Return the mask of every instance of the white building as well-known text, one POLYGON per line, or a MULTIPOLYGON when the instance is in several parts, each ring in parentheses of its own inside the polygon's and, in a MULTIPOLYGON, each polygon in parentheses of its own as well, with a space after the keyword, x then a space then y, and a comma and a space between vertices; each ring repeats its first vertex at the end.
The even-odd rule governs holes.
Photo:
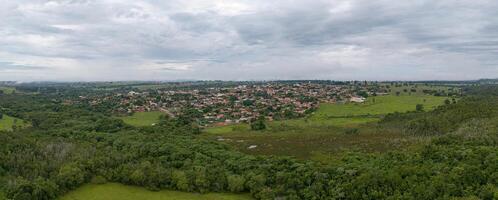
POLYGON ((367 98, 361 97, 351 97, 350 100, 350 102, 363 103, 366 99, 367 98))

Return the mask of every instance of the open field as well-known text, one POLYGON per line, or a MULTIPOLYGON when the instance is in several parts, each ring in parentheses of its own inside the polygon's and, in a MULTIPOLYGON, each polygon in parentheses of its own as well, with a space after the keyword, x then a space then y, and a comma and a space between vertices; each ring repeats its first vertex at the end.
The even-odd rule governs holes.
POLYGON ((434 85, 416 84, 407 86, 403 86, 397 87, 393 85, 387 84, 383 84, 386 85, 390 85, 391 90, 390 94, 395 95, 398 91, 400 96, 407 95, 425 95, 422 90, 430 90, 441 91, 447 93, 451 91, 457 91, 460 89, 459 88, 447 86, 439 85, 434 85), (416 91, 411 91, 414 90, 416 91))
POLYGON ((11 87, 8 87, 0 86, 0 90, 4 92, 2 93, 9 94, 13 94, 11 93, 15 92, 15 88, 11 87))
POLYGON ((207 128, 205 137, 210 137, 230 144, 241 151, 252 154, 292 156, 305 159, 323 159, 333 153, 348 151, 381 152, 417 144, 426 140, 426 138, 414 137, 397 133, 377 130, 375 124, 382 116, 388 113, 414 111, 417 104, 423 104, 426 111, 430 110, 444 103, 445 97, 438 97, 427 95, 389 95, 372 97, 362 104, 353 103, 341 104, 322 104, 318 110, 306 118, 268 122, 266 131, 251 131, 248 124, 244 124, 207 128), (350 133, 351 129, 355 132, 350 133))
POLYGON ((331 117, 344 117, 366 115, 379 115, 396 112, 400 112, 415 111, 416 105, 419 104, 423 104, 425 109, 430 110, 438 106, 443 104, 446 97, 439 97, 427 95, 411 95, 413 96, 405 95, 401 96, 388 95, 384 96, 379 96, 369 97, 365 103, 328 104, 321 104, 319 109, 313 114, 312 119, 319 120, 325 120, 331 117))
POLYGON ((153 200, 247 200, 252 199, 249 195, 241 194, 210 193, 206 194, 198 194, 176 191, 164 190, 156 192, 147 190, 145 188, 133 186, 128 186, 115 183, 109 183, 100 185, 90 184, 81 187, 63 196, 60 200, 138 200, 142 199, 153 200))
POLYGON ((12 130, 12 126, 14 125, 24 127, 22 126, 26 126, 26 124, 23 120, 13 117, 9 116, 4 114, 2 119, 0 119, 0 130, 12 130))
POLYGON ((152 112, 141 112, 135 113, 131 116, 122 117, 118 117, 121 119, 126 123, 130 125, 137 126, 149 126, 153 124, 158 122, 160 116, 164 114, 164 113, 156 111, 152 112))
POLYGON ((357 151, 374 153, 409 147, 423 142, 429 138, 414 137, 398 133, 381 132, 377 132, 371 127, 359 128, 359 133, 355 134, 346 134, 342 129, 321 130, 315 129, 292 131, 285 133, 235 133, 231 135, 223 135, 215 139, 228 143, 240 151, 245 153, 259 155, 269 155, 290 156, 302 159, 315 159, 317 154, 324 155, 349 151, 357 151))

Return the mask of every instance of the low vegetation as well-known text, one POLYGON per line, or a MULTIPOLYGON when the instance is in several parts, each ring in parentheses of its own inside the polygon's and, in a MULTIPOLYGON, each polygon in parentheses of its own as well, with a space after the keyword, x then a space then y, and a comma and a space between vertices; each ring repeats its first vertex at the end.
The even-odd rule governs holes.
POLYGON ((11 94, 15 92, 17 90, 13 87, 8 87, 0 86, 0 94, 11 94))
POLYGON ((162 115, 164 115, 164 113, 155 111, 156 112, 142 112, 132 113, 134 114, 130 116, 120 117, 125 123, 134 126, 150 126, 159 122, 159 117, 162 115))
POLYGON ((249 195, 239 194, 215 193, 199 194, 167 190, 155 191, 146 190, 144 187, 129 186, 113 183, 108 183, 106 184, 87 184, 63 196, 60 200, 134 200, 138 199, 157 200, 248 200, 252 199, 249 195))
POLYGON ((13 129, 20 128, 27 126, 27 125, 23 120, 13 117, 0 113, 1 117, 0 118, 0 131, 3 130, 5 130, 12 131, 13 129))

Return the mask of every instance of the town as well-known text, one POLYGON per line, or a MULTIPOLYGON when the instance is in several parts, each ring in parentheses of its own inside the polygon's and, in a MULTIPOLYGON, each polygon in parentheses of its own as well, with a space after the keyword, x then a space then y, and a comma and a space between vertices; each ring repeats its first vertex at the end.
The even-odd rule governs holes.
POLYGON ((105 106, 110 107, 115 114, 128 115, 138 112, 160 111, 173 117, 189 108, 201 126, 220 125, 248 122, 263 117, 268 121, 297 118, 312 112, 322 103, 344 103, 348 102, 363 103, 368 96, 386 95, 390 90, 388 85, 371 82, 331 82, 309 81, 299 81, 297 82, 267 82, 245 83, 208 87, 186 87, 173 89, 169 88, 145 89, 146 90, 133 89, 122 91, 105 93, 104 95, 88 96, 80 96, 76 100, 65 102, 69 104, 75 102, 86 103, 94 107, 105 106))

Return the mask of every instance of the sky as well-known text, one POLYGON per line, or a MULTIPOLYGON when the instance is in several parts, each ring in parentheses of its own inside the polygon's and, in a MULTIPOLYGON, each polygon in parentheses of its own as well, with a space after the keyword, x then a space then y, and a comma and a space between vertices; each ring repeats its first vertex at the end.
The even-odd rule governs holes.
POLYGON ((186 0, 3 0, 0 5, 0 81, 113 81, 136 80, 166 81, 171 80, 265 80, 288 79, 375 80, 466 80, 484 78, 498 78, 498 1, 494 0, 336 0, 186 0))

